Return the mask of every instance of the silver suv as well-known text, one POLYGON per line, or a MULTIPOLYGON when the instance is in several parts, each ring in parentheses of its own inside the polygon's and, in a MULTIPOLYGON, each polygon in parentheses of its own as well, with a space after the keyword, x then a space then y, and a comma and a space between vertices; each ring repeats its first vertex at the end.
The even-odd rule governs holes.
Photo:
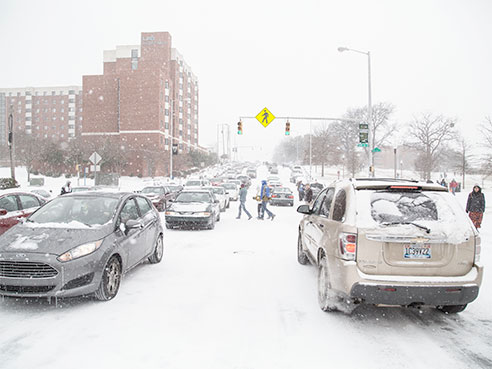
POLYGON ((469 303, 477 298, 483 275, 483 268, 479 263, 481 247, 480 236, 463 210, 452 195, 439 185, 410 181, 371 178, 338 181, 324 189, 317 197, 312 206, 301 205, 297 211, 305 215, 299 224, 298 247, 298 261, 302 264, 312 263, 318 267, 318 298, 321 309, 325 311, 338 310, 350 312, 360 303, 383 305, 416 306, 429 305, 449 314, 463 311, 469 303))

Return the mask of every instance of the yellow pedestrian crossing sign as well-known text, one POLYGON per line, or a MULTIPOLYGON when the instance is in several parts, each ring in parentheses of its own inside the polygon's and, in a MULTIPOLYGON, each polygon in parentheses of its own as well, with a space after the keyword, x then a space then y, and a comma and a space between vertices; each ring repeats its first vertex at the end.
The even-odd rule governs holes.
POLYGON ((265 107, 256 117, 257 120, 265 127, 267 127, 275 118, 275 116, 265 107))

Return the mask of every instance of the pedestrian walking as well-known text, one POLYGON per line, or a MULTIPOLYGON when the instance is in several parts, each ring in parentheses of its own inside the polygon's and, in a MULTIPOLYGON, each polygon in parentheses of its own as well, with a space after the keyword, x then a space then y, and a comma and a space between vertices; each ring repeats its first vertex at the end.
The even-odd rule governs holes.
POLYGON ((72 191, 71 185, 71 181, 67 181, 65 185, 61 188, 61 192, 60 195, 63 195, 67 193, 71 193, 72 191))
POLYGON ((250 213, 247 210, 245 206, 245 204, 247 196, 247 188, 246 188, 244 183, 242 183, 240 188, 239 195, 240 204, 239 207, 239 211, 238 215, 236 219, 240 219, 241 215, 241 211, 244 210, 245 214, 248 216, 248 220, 250 220, 252 217, 250 213))
POLYGON ((268 219, 274 220, 272 219, 274 219, 276 215, 271 212, 267 207, 268 201, 270 200, 271 196, 271 192, 266 180, 262 180, 262 184, 260 193, 261 198, 262 210, 261 217, 258 218, 262 220, 263 220, 265 212, 268 214, 268 219))
POLYGON ((471 193, 469 194, 466 207, 466 212, 467 212, 475 227, 478 229, 481 227, 481 223, 483 218, 483 214, 485 210, 485 199, 484 195, 481 190, 481 187, 477 184, 475 184, 471 193))
POLYGON ((440 185, 446 188, 447 188, 447 183, 444 178, 443 178, 440 183, 440 185))
POLYGON ((305 192, 304 191, 304 187, 301 180, 297 183, 297 187, 299 196, 299 201, 303 201, 305 192))
POLYGON ((453 195, 455 195, 456 190, 458 186, 458 183, 454 180, 456 179, 454 179, 450 182, 449 187, 453 195))
POLYGON ((306 184, 305 186, 305 190, 304 199, 306 203, 306 204, 310 205, 312 201, 313 197, 313 192, 311 187, 310 184, 306 184))
POLYGON ((257 219, 259 219, 263 218, 263 209, 261 199, 261 186, 257 186, 256 192, 256 196, 255 196, 252 198, 258 202, 257 207, 257 219))

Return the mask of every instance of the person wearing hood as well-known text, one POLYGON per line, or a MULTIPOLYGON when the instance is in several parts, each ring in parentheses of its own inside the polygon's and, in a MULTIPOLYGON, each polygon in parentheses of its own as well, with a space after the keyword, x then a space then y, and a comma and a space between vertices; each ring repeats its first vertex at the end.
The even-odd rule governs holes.
POLYGON ((67 193, 71 193, 72 191, 71 185, 71 181, 67 181, 65 187, 64 185, 61 189, 61 193, 60 194, 62 195, 67 193))
POLYGON ((265 212, 268 214, 268 219, 274 220, 273 219, 275 218, 275 214, 274 214, 267 208, 267 204, 271 197, 271 192, 266 180, 262 180, 262 184, 260 194, 261 198, 262 210, 261 218, 260 216, 259 219, 263 220, 265 212))
POLYGON ((473 188, 472 192, 469 194, 466 207, 466 212, 467 212, 475 227, 478 229, 481 227, 481 223, 483 218, 483 214, 485 210, 485 198, 480 186, 477 183, 473 188))
POLYGON ((240 203, 238 217, 237 215, 236 219, 240 219, 241 215, 241 212, 243 209, 245 213, 248 217, 248 219, 249 221, 252 217, 250 213, 247 210, 245 206, 245 204, 247 196, 247 189, 244 183, 242 183, 240 189, 239 193, 239 197, 240 203))

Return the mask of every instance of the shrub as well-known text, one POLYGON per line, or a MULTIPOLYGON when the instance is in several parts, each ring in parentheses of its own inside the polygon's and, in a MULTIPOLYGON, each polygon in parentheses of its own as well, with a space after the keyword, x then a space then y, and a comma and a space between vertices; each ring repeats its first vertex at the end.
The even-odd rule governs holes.
POLYGON ((12 178, 0 178, 0 189, 6 189, 19 187, 17 181, 12 178))

